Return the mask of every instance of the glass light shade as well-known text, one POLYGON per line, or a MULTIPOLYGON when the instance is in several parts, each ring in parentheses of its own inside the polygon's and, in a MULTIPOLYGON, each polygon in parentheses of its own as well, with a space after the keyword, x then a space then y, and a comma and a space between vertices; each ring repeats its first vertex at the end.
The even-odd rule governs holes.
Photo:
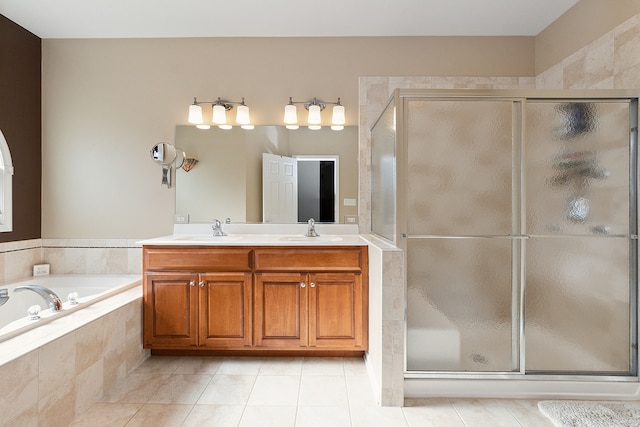
POLYGON ((231 125, 226 124, 222 124, 217 126, 220 127, 218 128, 225 130, 229 130, 233 128, 233 126, 231 125))
POLYGON ((247 130, 252 130, 256 127, 253 125, 249 124, 247 125, 241 125, 241 128, 247 130))
POLYGON ((331 128, 332 130, 339 131, 344 129, 344 126, 342 125, 332 125, 331 128))
POLYGON ((222 105, 214 105, 213 108, 213 113, 212 122, 216 124, 226 124, 226 110, 224 106, 222 105))
POLYGON ((238 124, 245 125, 249 125, 250 123, 249 107, 245 105, 238 105, 237 110, 236 117, 236 121, 238 124))
POLYGON ((292 104, 285 105, 284 119, 284 123, 289 125, 293 125, 297 123, 297 108, 294 104, 292 104))
POLYGON ((286 128, 290 130, 295 130, 299 129, 299 125, 286 125, 286 128))
POLYGON ((199 129, 206 130, 210 129, 211 126, 207 124, 199 124, 195 126, 199 129))
POLYGON ((203 124, 202 107, 198 105, 193 104, 189 106, 189 109, 188 122, 194 124, 203 124))
POLYGON ((333 106, 332 123, 334 125, 344 125, 345 123, 345 111, 344 106, 340 105, 333 106))
POLYGON ((322 126, 318 125, 310 125, 307 127, 311 130, 320 130, 322 126))
POLYGON ((310 125, 317 125, 321 123, 321 113, 320 115, 321 110, 319 106, 317 105, 310 105, 309 107, 308 122, 310 125))

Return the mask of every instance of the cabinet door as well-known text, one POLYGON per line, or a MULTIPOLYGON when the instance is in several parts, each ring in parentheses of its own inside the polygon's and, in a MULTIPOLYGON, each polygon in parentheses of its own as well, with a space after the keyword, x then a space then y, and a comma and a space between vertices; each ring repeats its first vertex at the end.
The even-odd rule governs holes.
POLYGON ((144 348, 154 347, 163 348, 170 348, 194 346, 197 344, 197 298, 196 275, 184 273, 147 273, 144 278, 143 308, 144 324, 144 348))
POLYGON ((214 273, 200 274, 198 286, 199 290, 199 345, 217 349, 238 348, 251 345, 252 341, 251 334, 251 273, 243 272, 236 273, 214 273))
POLYGON ((254 342, 257 347, 284 348, 294 349, 307 346, 307 294, 308 290, 307 275, 295 273, 257 273, 255 283, 254 342))
POLYGON ((366 336, 364 332, 366 321, 364 317, 362 278, 359 273, 318 273, 309 275, 309 347, 340 349, 366 349, 366 336))

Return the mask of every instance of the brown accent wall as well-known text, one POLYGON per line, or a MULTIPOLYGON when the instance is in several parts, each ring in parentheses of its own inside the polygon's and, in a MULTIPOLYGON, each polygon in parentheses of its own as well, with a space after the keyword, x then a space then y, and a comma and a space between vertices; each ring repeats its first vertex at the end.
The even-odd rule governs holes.
POLYGON ((14 241, 41 238, 41 78, 41 39, 0 14, 0 127, 8 143, 14 165, 13 188, 13 232, 0 233, 0 242, 14 241))

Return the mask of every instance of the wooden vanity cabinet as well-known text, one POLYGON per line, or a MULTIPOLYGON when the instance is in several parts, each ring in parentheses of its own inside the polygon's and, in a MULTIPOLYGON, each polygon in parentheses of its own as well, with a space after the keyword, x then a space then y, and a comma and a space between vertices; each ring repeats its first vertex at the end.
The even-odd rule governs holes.
POLYGON ((214 249, 206 248, 198 249, 188 248, 184 249, 145 247, 143 251, 144 276, 143 289, 144 348, 180 349, 201 348, 222 350, 229 349, 241 349, 252 345, 251 318, 252 274, 250 268, 250 249, 214 249))
POLYGON ((255 248, 254 324, 254 346, 263 348, 321 350, 367 350, 367 323, 367 249, 359 247, 299 248, 255 248))
POLYGON ((366 246, 340 247, 205 247, 143 246, 143 291, 144 347, 161 350, 237 350, 274 352, 361 352, 368 349, 368 265, 366 246))

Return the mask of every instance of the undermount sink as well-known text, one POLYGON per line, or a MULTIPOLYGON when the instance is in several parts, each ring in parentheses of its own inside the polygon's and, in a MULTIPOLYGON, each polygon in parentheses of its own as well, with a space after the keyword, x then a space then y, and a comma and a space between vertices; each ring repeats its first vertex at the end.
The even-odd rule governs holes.
POLYGON ((241 240, 243 236, 221 236, 201 235, 196 236, 183 236, 175 237, 174 240, 191 241, 214 242, 218 241, 221 242, 228 242, 241 240))
POLYGON ((320 235, 315 237, 297 236, 286 236, 279 239, 285 241, 308 242, 336 242, 344 240, 341 236, 329 235, 320 235))

